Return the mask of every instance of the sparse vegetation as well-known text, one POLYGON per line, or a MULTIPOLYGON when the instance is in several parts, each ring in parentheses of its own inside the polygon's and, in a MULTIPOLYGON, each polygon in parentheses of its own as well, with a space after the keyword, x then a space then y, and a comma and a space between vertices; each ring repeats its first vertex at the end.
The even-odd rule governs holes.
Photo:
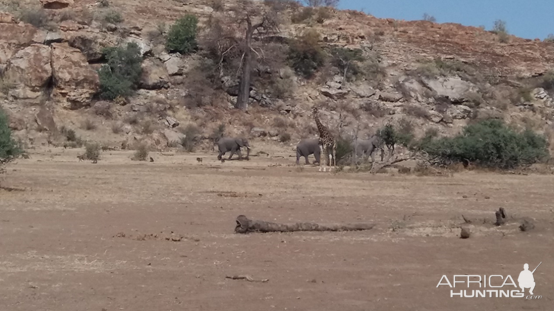
POLYGON ((125 47, 115 47, 105 48, 103 52, 107 60, 107 64, 102 66, 98 72, 100 80, 100 98, 112 100, 119 96, 131 96, 138 85, 142 71, 141 65, 142 59, 138 45, 132 41, 125 47))
POLYGON ((410 115, 419 118, 425 119, 429 116, 429 112, 424 108, 418 105, 405 105, 403 109, 403 110, 406 115, 410 115))
POLYGON ((149 120, 143 121, 140 127, 140 133, 144 135, 148 135, 153 133, 155 129, 155 125, 149 120))
POLYGON ((121 133, 123 129, 123 125, 119 122, 114 122, 112 125, 111 130, 112 128, 112 133, 117 134, 121 133))
POLYGON ((198 136, 201 132, 199 128, 192 124, 190 124, 180 131, 185 135, 181 140, 181 144, 185 150, 185 151, 189 152, 193 152, 196 146, 198 136))
POLYGON ((101 149, 99 144, 95 143, 88 143, 90 144, 86 144, 85 149, 85 155, 84 153, 85 159, 86 159, 94 161, 98 161, 100 158, 100 151, 101 149))
POLYGON ((310 29, 304 32, 300 38, 298 38, 291 43, 288 57, 291 67, 300 75, 307 79, 312 78, 319 68, 320 69, 325 63, 325 53, 319 45, 320 36, 318 32, 310 29))
POLYGON ((554 34, 548 34, 548 35, 544 40, 544 42, 554 43, 554 34))
POLYGON ((132 160, 137 161, 146 161, 147 158, 149 153, 148 148, 146 144, 140 144, 137 148, 132 158, 132 160))
POLYGON ((82 129, 90 131, 95 130, 97 127, 97 125, 91 120, 87 118, 82 122, 81 127, 82 129))
POLYGON ((366 60, 363 56, 362 50, 358 49, 351 49, 339 47, 332 47, 329 49, 329 53, 331 56, 331 64, 339 69, 341 73, 346 79, 348 81, 354 80, 358 77, 364 73, 360 66, 361 61, 362 62, 366 60))
POLYGON ((286 143, 290 141, 291 139, 291 135, 289 133, 285 132, 286 133, 281 133, 279 136, 279 141, 283 143, 286 143))
POLYGON ((498 35, 499 41, 503 43, 505 43, 509 41, 509 34, 506 26, 506 22, 502 20, 496 20, 493 27, 492 32, 498 35))
POLYGON ((179 19, 171 26, 169 31, 167 37, 166 47, 168 51, 174 51, 179 52, 183 54, 189 54, 197 50, 198 44, 196 39, 197 33, 197 27, 198 21, 197 17, 193 15, 188 14, 183 17, 179 19))
POLYGON ((462 133, 454 137, 445 137, 438 139, 428 139, 419 144, 419 148, 441 163, 447 165, 468 162, 478 166, 492 168, 511 169, 536 163, 549 157, 548 143, 545 137, 527 129, 522 132, 517 132, 508 126, 501 120, 491 120, 480 121, 465 127, 462 133))
POLYGON ((113 9, 108 9, 103 12, 100 16, 102 22, 105 23, 117 24, 121 23, 125 20, 124 19, 121 14, 121 13, 113 9))
POLYGON ((19 16, 19 19, 24 22, 32 25, 38 28, 43 28, 47 26, 49 22, 49 18, 45 10, 41 7, 34 7, 32 8, 23 8, 19 16))
POLYGON ((424 13, 422 19, 422 20, 432 22, 436 22, 436 18, 433 16, 426 13, 424 13))
POLYGON ((18 157, 23 153, 18 143, 13 139, 11 131, 9 127, 9 121, 7 116, 1 108, 0 111, 0 171, 1 173, 4 165, 14 160, 18 157))

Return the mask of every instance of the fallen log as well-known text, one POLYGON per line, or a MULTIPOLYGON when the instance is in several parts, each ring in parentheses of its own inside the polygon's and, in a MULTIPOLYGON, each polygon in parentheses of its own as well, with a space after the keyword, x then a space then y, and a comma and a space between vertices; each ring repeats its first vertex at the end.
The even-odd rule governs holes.
POLYGON ((281 224, 257 220, 248 219, 245 215, 239 215, 236 220, 235 232, 243 234, 251 232, 259 232, 263 233, 268 232, 285 232, 308 231, 354 231, 369 230, 373 228, 376 224, 366 224, 362 223, 358 224, 346 224, 342 225, 338 224, 330 225, 322 225, 315 223, 304 222, 292 224, 281 224))

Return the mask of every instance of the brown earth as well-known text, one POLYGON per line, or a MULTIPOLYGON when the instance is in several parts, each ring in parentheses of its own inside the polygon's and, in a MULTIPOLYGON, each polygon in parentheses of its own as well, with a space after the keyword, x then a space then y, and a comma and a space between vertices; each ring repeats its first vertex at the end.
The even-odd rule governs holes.
POLYGON ((0 204, 0 309, 7 310, 382 310, 550 310, 554 299, 553 176, 549 175, 506 175, 465 172, 449 177, 418 177, 409 175, 353 173, 320 173, 313 167, 296 168, 288 153, 277 157, 252 157, 251 161, 216 161, 216 154, 150 153, 156 162, 130 162, 131 152, 104 152, 98 164, 77 161, 77 150, 50 149, 32 154, 30 159, 17 161, 3 177, 0 204), (509 274, 516 280, 525 262, 533 269, 542 262, 535 274, 537 300, 502 298, 450 299, 448 287, 435 288, 442 275, 465 274, 509 274), (307 220, 322 223, 377 222, 374 230, 355 232, 300 232, 288 234, 234 234, 235 219, 240 213, 254 219, 285 223, 307 220), (523 216, 535 219, 536 230, 520 233, 514 220, 523 216), (461 215, 473 220, 471 239, 459 239, 461 215), (493 227, 494 213, 500 206, 507 209, 509 223, 501 227, 493 227), (248 275, 257 280, 270 279, 265 283, 225 278, 233 275, 248 275))

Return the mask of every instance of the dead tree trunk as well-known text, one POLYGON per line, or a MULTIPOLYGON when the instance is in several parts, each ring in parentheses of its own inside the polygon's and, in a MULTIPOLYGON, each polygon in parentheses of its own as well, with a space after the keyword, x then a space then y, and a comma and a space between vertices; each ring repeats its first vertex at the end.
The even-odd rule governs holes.
POLYGON ((252 48, 251 44, 254 31, 258 28, 262 26, 262 23, 253 26, 249 17, 246 19, 247 27, 246 32, 244 40, 243 49, 244 56, 241 63, 242 70, 239 85, 239 91, 236 108, 246 111, 248 107, 248 104, 250 96, 251 76, 252 68, 252 48))
POLYGON ((238 233, 244 234, 252 232, 285 232, 308 231, 352 231, 369 230, 373 228, 376 224, 348 224, 340 225, 336 224, 332 225, 322 225, 315 223, 280 224, 258 220, 252 220, 243 215, 239 215, 236 220, 235 232, 238 233))

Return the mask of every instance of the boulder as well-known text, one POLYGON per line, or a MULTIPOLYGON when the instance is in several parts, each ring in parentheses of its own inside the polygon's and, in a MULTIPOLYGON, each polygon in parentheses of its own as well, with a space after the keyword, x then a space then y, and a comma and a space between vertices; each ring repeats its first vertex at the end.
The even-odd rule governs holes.
POLYGON ((440 113, 436 111, 429 111, 427 117, 429 120, 435 123, 438 123, 442 121, 443 119, 443 115, 440 113))
POLYGON ((172 128, 178 127, 180 123, 175 118, 167 116, 165 120, 166 125, 172 128))
POLYGON ((29 24, 24 23, 8 22, 14 17, 6 13, 2 13, 2 15, 0 18, 7 22, 0 22, 0 42, 14 44, 20 47, 26 46, 32 43, 36 33, 37 33, 37 28, 29 24))
POLYGON ((384 92, 380 92, 379 95, 379 99, 383 101, 390 102, 397 102, 403 98, 404 97, 400 94, 396 93, 384 92))
POLYGON ((69 7, 69 6, 74 4, 74 0, 40 0, 40 1, 45 9, 61 9, 69 7))
POLYGON ((456 105, 448 108, 447 113, 454 119, 466 119, 470 117, 473 110, 469 107, 464 105, 456 105))
POLYGON ((155 58, 149 58, 144 60, 142 64, 142 74, 140 83, 140 87, 147 89, 158 89, 165 88, 169 87, 169 76, 165 66, 159 59, 155 58))
POLYGON ((342 99, 346 97, 346 96, 349 92, 348 90, 338 89, 333 89, 326 87, 324 87, 320 89, 321 94, 332 99, 342 99))
POLYGON ((13 57, 8 60, 5 70, 5 77, 14 84, 14 88, 9 91, 9 95, 19 99, 37 99, 41 95, 43 90, 49 81, 52 75, 51 56, 51 50, 48 46, 37 44, 33 44, 28 47, 17 52, 13 57))
POLYGON ((92 97, 99 90, 99 78, 97 72, 90 67, 85 56, 81 53, 79 49, 71 47, 65 43, 52 43, 52 65, 54 82, 55 86, 53 95, 62 97, 66 99, 70 105, 65 108, 77 109, 84 106, 89 103, 92 97))
POLYGON ((440 77, 435 79, 430 79, 422 78, 422 81, 426 86, 440 97, 444 97, 448 99, 454 104, 461 103, 468 101, 469 100, 465 97, 468 93, 477 91, 476 87, 472 83, 465 81, 458 77, 440 77))
POLYGON ((44 44, 49 45, 53 43, 59 43, 63 41, 64 39, 63 35, 61 33, 57 32, 48 32, 45 37, 44 41, 44 44))
POLYGON ((129 36, 123 40, 124 45, 133 42, 137 44, 140 50, 141 56, 143 56, 148 53, 152 51, 152 46, 148 43, 139 37, 135 36, 129 36))
POLYGON ((84 54, 89 62, 99 61, 103 56, 102 50, 106 47, 111 46, 117 46, 117 39, 113 36, 105 33, 101 33, 87 32, 81 31, 79 32, 72 32, 68 33, 67 40, 70 46, 77 48, 84 54))
POLYGON ((183 139, 187 136, 177 131, 176 131, 168 129, 165 129, 163 133, 167 141, 168 147, 169 145, 180 144, 182 140, 183 139))
POLYGON ((251 134, 255 137, 263 137, 267 136, 268 132, 264 129, 257 127, 255 127, 251 129, 251 134))
POLYGON ((167 71, 170 76, 177 75, 182 75, 183 73, 184 62, 183 61, 179 56, 171 56, 168 60, 164 62, 167 71))
POLYGON ((5 12, 0 12, 0 23, 16 23, 16 19, 15 18, 12 14, 5 12))
POLYGON ((365 98, 373 96, 376 92, 372 87, 368 85, 359 84, 350 86, 350 90, 357 96, 363 98, 365 98))

